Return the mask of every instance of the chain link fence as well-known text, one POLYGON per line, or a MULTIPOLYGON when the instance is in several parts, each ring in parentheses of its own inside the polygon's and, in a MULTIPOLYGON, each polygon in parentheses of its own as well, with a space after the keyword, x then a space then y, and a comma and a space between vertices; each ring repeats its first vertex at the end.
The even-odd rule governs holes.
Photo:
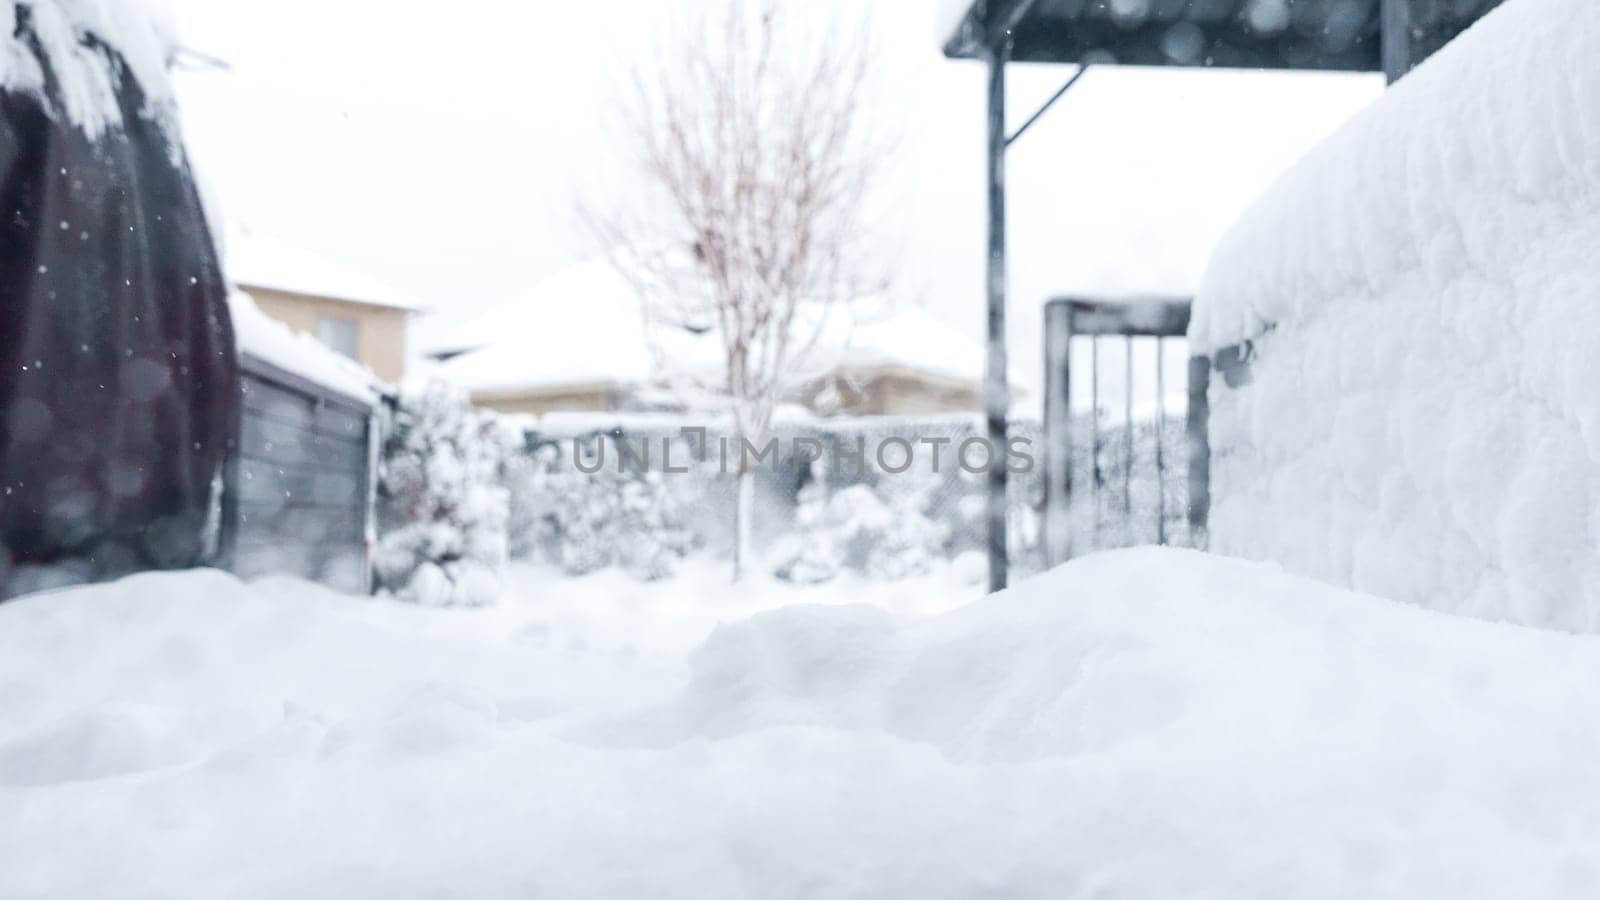
MULTIPOLYGON (((980 417, 965 415, 923 418, 876 417, 779 422, 769 440, 746 451, 753 464, 755 493, 751 527, 758 564, 776 572, 843 529, 855 540, 875 540, 885 546, 854 554, 885 572, 915 571, 930 558, 954 559, 965 553, 981 554, 986 546, 985 489, 990 450, 980 417)), ((662 554, 698 551, 727 556, 734 544, 740 446, 724 430, 674 415, 565 414, 547 417, 525 432, 513 505, 511 544, 514 554, 560 563, 578 572, 617 563, 651 577, 662 572, 662 554)), ((1183 544, 1183 454, 1164 450, 1182 447, 1182 418, 1168 418, 1161 431, 1164 449, 1157 449, 1155 422, 1137 423, 1130 437, 1083 421, 1074 430, 1075 483, 1100 485, 1091 502, 1073 505, 1074 545, 1078 551, 1156 542, 1159 530, 1168 529, 1168 542, 1183 544), (1157 507, 1167 511, 1163 521, 1153 519, 1157 507)), ((1021 578, 1047 567, 1041 539, 1046 459, 1038 421, 1014 421, 1006 448, 996 448, 1009 465, 1009 555, 1012 573, 1021 578)))

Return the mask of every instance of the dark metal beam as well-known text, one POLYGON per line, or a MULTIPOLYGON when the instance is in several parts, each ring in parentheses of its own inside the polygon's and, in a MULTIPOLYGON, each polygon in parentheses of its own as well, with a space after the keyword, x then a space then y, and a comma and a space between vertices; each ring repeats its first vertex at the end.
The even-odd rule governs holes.
POLYGON ((989 591, 1000 591, 1007 586, 1008 539, 1007 518, 1008 471, 1005 453, 1008 435, 1009 392, 1006 335, 1006 227, 1005 180, 1006 120, 1005 72, 1009 42, 1002 42, 990 56, 987 111, 988 153, 987 197, 988 201, 987 320, 987 347, 984 397, 988 440, 991 453, 988 482, 987 523, 989 591))
POLYGON ((1015 30, 1033 9, 1038 0, 987 0, 986 17, 987 47, 996 48, 1011 44, 1015 30))
POLYGON ((1085 64, 1079 66, 1076 72, 1027 120, 1005 141, 1007 148, 1018 139, 1060 99, 1066 92, 1072 88, 1087 71, 1089 66, 1085 64))
POLYGON ((1011 40, 1010 62, 1286 69, 1386 72, 1392 78, 1421 62, 1502 1, 1496 0, 1350 0, 1336 4, 1293 2, 1291 20, 1274 29, 1256 30, 1248 13, 1250 0, 1194 0, 1133 18, 1115 13, 1104 2, 1026 2, 1022 0, 975 0, 943 48, 951 58, 986 59, 998 36, 1011 40))
POLYGON ((1294 69, 1358 71, 1375 71, 1380 68, 1379 33, 1376 19, 1338 40, 1291 30, 1272 36, 1255 35, 1236 22, 1210 23, 1185 23, 1181 29, 1155 23, 1124 29, 1109 22, 1097 20, 1070 21, 1050 20, 1026 23, 1014 32, 1013 62, 1120 64, 1171 67, 1294 69))

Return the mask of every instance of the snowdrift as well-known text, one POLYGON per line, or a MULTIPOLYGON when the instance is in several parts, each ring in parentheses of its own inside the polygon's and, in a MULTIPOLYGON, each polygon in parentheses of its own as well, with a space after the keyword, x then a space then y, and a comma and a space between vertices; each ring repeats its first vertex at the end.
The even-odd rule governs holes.
MULTIPOLYGON (((1600 712, 1587 696, 1600 673, 1600 640, 1451 617, 1318 585, 1263 566, 1181 551, 1139 550, 1094 556, 947 615, 910 620, 867 606, 791 607, 722 625, 687 659, 563 632, 562 582, 551 582, 514 623, 502 611, 469 613, 345 598, 288 580, 247 585, 218 574, 153 575, 0 605, 0 896, 940 897, 1587 897, 1600 867, 1600 712)), ((641 611, 619 608, 619 631, 641 611)))
POLYGON ((1191 338, 1200 353, 1253 341, 1252 383, 1238 390, 1212 386, 1213 498, 1211 547, 1225 553, 1278 561, 1298 572, 1400 600, 1495 619, 1590 632, 1600 626, 1600 379, 1600 356, 1593 351, 1600 313, 1591 296, 1600 275, 1600 56, 1600 7, 1586 0, 1510 0, 1411 74, 1284 176, 1219 245, 1198 298, 1191 338))

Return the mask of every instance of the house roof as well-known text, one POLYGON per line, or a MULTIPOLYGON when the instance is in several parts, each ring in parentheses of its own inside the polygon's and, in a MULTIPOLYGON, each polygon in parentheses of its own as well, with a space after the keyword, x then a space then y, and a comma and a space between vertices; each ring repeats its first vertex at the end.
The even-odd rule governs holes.
POLYGON ((439 375, 473 392, 498 392, 594 385, 634 384, 648 380, 652 371, 650 350, 638 301, 626 280, 602 257, 574 265, 493 307, 483 315, 456 328, 426 349, 430 356, 441 357, 439 375))
MULTIPOLYGON (((428 349, 439 360, 439 375, 471 391, 480 393, 551 390, 578 386, 647 384, 665 376, 658 361, 665 358, 672 367, 695 371, 713 370, 719 358, 714 335, 651 333, 634 289, 607 259, 597 258, 570 267, 458 328, 428 349)), ((817 371, 897 369, 976 383, 982 378, 986 358, 982 346, 956 328, 917 308, 864 316, 858 324, 831 314, 805 367, 817 371)))
POLYGON ((357 269, 275 238, 248 232, 229 235, 224 248, 226 269, 233 282, 243 287, 268 289, 370 306, 417 312, 426 311, 426 305, 420 300, 357 269))

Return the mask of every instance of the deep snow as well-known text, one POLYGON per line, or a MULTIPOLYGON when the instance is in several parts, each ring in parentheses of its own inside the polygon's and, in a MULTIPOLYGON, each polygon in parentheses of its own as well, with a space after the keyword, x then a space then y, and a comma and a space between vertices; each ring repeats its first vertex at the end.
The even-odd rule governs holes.
POLYGON ((1241 390, 1211 387, 1212 550, 1279 562, 1296 572, 1354 588, 1453 612, 1573 630, 1600 631, 1600 402, 1600 356, 1594 352, 1600 309, 1591 301, 1600 270, 1600 78, 1600 6, 1588 0, 1514 0, 1496 9, 1409 75, 1283 177, 1221 241, 1198 297, 1190 342, 1203 352, 1254 338, 1253 381, 1241 390))
POLYGON ((964 593, 936 580, 887 587, 848 583, 805 593, 758 583, 743 592, 715 585, 711 570, 671 583, 633 586, 611 573, 570 582, 523 569, 517 597, 490 611, 436 610, 344 597, 286 580, 246 586, 218 573, 148 576, 0 605, 0 895, 11 896, 1195 897, 1588 897, 1600 865, 1600 716, 1588 693, 1600 674, 1600 640, 1456 618, 1317 585, 1266 567, 1181 551, 1144 549, 1089 557, 995 597, 926 618, 964 593), (745 618, 748 608, 810 597, 865 603, 789 606, 745 618))

